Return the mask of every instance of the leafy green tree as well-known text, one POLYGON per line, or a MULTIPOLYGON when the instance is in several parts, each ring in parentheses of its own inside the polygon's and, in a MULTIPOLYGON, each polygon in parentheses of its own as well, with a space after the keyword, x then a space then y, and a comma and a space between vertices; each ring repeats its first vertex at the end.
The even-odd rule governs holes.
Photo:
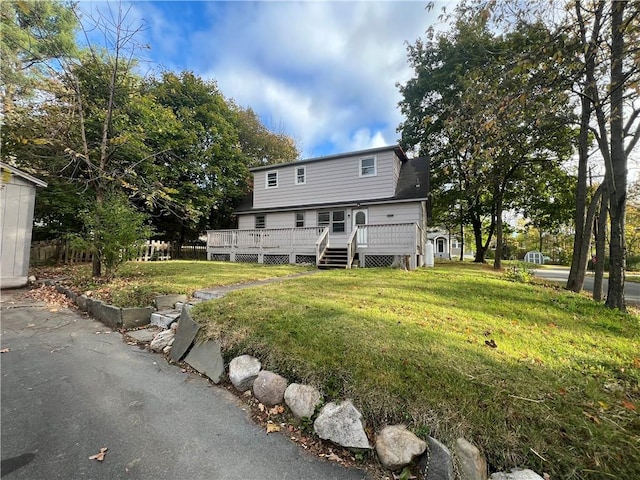
POLYGON ((490 32, 483 17, 460 15, 452 33, 440 35, 435 41, 424 43, 420 41, 409 48, 409 58, 417 76, 400 88, 404 98, 399 105, 408 119, 400 126, 403 144, 409 147, 419 147, 420 153, 432 156, 433 187, 437 195, 456 189, 461 193, 466 215, 473 227, 476 246, 476 262, 482 262, 495 232, 497 248, 494 266, 500 269, 503 243, 503 211, 518 204, 519 184, 538 180, 542 173, 565 158, 571 152, 571 131, 566 127, 562 117, 568 109, 566 94, 545 88, 548 77, 544 74, 547 60, 541 60, 531 53, 553 41, 544 25, 518 25, 514 32, 498 37, 490 32), (490 218, 489 228, 483 233, 483 218, 490 218))
POLYGON ((293 139, 282 132, 278 133, 270 131, 260 120, 257 114, 250 108, 244 109, 236 105, 231 104, 231 108, 235 114, 235 124, 238 130, 241 151, 249 158, 251 167, 282 163, 294 161, 299 158, 299 151, 293 139))
POLYGON ((111 278, 116 275, 118 269, 122 263, 138 256, 140 249, 152 235, 152 230, 147 223, 147 217, 130 204, 126 196, 121 193, 105 192, 102 203, 95 203, 92 209, 83 212, 82 217, 85 229, 85 235, 81 241, 84 246, 90 249, 106 271, 106 277, 111 278))
POLYGON ((155 145, 157 153, 150 167, 163 184, 172 191, 170 205, 157 205, 153 211, 154 221, 166 238, 180 241, 197 236, 211 222, 228 222, 228 213, 247 190, 248 168, 250 160, 240 146, 239 132, 235 123, 235 113, 214 82, 206 81, 190 72, 175 73, 166 71, 161 77, 148 81, 145 89, 158 103, 172 112, 181 126, 170 137, 155 145))
POLYGON ((3 115, 12 115, 15 107, 40 88, 43 80, 49 76, 52 68, 52 62, 76 54, 75 33, 79 24, 71 3, 56 1, 6 1, 0 2, 0 19, 2 31, 0 38, 0 76, 3 80, 1 85, 3 115))

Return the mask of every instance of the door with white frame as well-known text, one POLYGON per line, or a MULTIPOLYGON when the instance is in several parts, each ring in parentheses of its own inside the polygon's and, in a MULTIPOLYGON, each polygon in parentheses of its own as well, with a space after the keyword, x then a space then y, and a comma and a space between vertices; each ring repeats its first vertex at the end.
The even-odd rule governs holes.
MULTIPOLYGON (((366 225, 368 218, 368 211, 365 209, 359 209, 357 210, 353 210, 352 214, 353 224, 354 229, 361 225, 366 225)), ((357 244, 360 246, 367 246, 367 230, 363 228, 358 230, 357 237, 357 244)))

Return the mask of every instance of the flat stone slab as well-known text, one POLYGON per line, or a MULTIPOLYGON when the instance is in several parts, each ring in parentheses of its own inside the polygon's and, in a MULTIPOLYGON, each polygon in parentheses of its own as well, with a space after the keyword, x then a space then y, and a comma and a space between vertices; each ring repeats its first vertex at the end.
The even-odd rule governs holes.
POLYGON ((215 341, 209 340, 202 343, 198 343, 194 345, 184 361, 192 367, 209 378, 215 383, 219 383, 224 373, 224 362, 221 353, 220 345, 215 341))
POLYGON ((146 325, 150 323, 150 317, 154 310, 150 307, 142 307, 140 308, 122 308, 121 314, 122 316, 122 324, 123 328, 127 329, 136 328, 146 325))
POLYGON ((418 465, 419 470, 425 480, 454 480, 454 469, 452 456, 450 450, 444 445, 432 437, 428 437, 427 442, 427 454, 423 455, 418 465))
POLYGON ((183 294, 170 294, 168 295, 160 295, 155 297, 154 303, 157 310, 169 310, 174 309, 177 302, 187 302, 187 296, 183 294))
POLYGON ((162 311, 155 312, 150 315, 150 323, 165 329, 169 328, 171 324, 175 322, 180 316, 181 312, 174 310, 164 310, 162 311))
POLYGON ((143 343, 150 343, 158 332, 160 330, 153 328, 155 329, 145 329, 127 332, 126 335, 134 339, 135 341, 143 343))
POLYGON ((100 306, 95 311, 94 316, 103 323, 108 326, 112 328, 118 328, 122 325, 122 321, 121 308, 117 307, 107 304, 101 302, 100 306))
POLYGON ((183 308, 178 325, 178 327, 170 355, 170 359, 174 361, 180 361, 192 344, 200 327, 198 323, 193 320, 189 312, 189 308, 183 308))

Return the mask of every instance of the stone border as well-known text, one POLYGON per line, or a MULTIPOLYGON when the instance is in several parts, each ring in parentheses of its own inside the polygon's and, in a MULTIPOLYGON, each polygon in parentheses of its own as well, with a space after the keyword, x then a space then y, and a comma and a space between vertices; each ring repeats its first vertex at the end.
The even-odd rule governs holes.
MULTIPOLYGON (((463 438, 458 438, 452 451, 433 437, 428 437, 426 442, 417 437, 403 425, 386 426, 375 434, 375 447, 371 445, 360 413, 350 400, 324 403, 322 394, 312 386, 289 383, 285 378, 275 373, 261 369, 261 361, 248 355, 242 355, 231 360, 226 373, 220 343, 211 339, 194 345, 197 328, 192 327, 196 322, 192 319, 184 296, 161 295, 157 304, 163 304, 174 299, 182 306, 179 320, 168 329, 157 333, 149 346, 152 351, 165 353, 170 361, 176 361, 171 355, 172 345, 176 339, 180 345, 179 359, 186 355, 183 361, 217 385, 226 374, 237 392, 247 394, 250 390, 256 399, 268 407, 285 403, 293 416, 313 423, 313 431, 318 437, 350 450, 374 450, 383 466, 393 471, 399 471, 411 465, 417 466, 421 480, 545 480, 532 470, 514 469, 510 472, 497 472, 488 476, 487 462, 475 445, 463 438), (304 416, 299 412, 315 412, 310 416, 304 416)), ((70 289, 51 280, 44 280, 44 284, 55 288, 75 303, 77 307, 113 329, 133 329, 149 325, 154 307, 119 308, 85 295, 78 295, 70 289)))

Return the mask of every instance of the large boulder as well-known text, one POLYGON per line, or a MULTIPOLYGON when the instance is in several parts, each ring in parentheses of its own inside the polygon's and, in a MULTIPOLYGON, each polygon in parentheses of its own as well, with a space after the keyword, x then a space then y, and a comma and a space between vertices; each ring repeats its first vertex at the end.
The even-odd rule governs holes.
POLYGON ((544 480, 543 478, 533 471, 528 469, 519 470, 514 468, 510 473, 500 472, 493 473, 490 477, 490 480, 544 480))
POLYGON ((487 464, 486 460, 481 454, 477 447, 465 439, 463 438, 458 438, 453 448, 455 454, 458 460, 460 471, 461 480, 487 480, 487 464))
POLYGON ((343 447, 361 449, 371 449, 362 421, 362 416, 349 400, 338 403, 333 402, 329 403, 323 407, 314 423, 314 429, 316 433, 320 438, 331 441, 343 447))
POLYGON ((242 355, 231 360, 229 367, 229 378, 233 385, 238 391, 243 392, 251 389, 255 380, 259 373, 261 368, 261 364, 259 360, 249 355, 242 355))
POLYGON ((322 395, 319 390, 312 386, 292 383, 287 388, 284 394, 284 399, 287 405, 291 410, 294 415, 298 418, 302 418, 304 417, 311 418, 313 415, 317 406, 322 403, 322 395))
POLYGON ((271 406, 277 405, 283 402, 285 392, 288 384, 287 380, 283 377, 270 371, 261 370, 253 383, 252 391, 255 397, 264 405, 271 406))
POLYGON ((376 435, 376 451, 383 466, 392 470, 399 470, 410 464, 416 458, 423 454, 427 447, 427 443, 419 438, 402 425, 386 426, 376 435))

